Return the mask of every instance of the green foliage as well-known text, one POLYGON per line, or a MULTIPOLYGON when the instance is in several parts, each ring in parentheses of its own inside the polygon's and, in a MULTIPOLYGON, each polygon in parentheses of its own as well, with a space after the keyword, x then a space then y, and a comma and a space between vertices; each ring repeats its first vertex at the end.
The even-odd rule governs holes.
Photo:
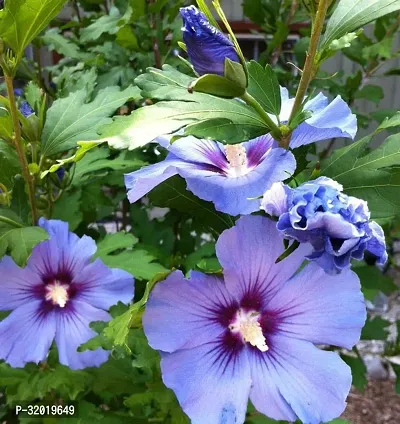
MULTIPOLYGON (((269 127, 255 110, 237 98, 244 95, 244 87, 266 112, 278 116, 281 109, 280 85, 288 88, 292 98, 297 88, 300 75, 309 46, 310 17, 315 11, 315 1, 299 2, 294 10, 291 0, 244 0, 244 13, 258 24, 266 42, 258 62, 250 61, 244 73, 243 65, 226 60, 224 77, 209 74, 198 79, 176 54, 180 33, 179 7, 188 3, 180 0, 114 0, 109 11, 102 0, 79 0, 80 14, 75 7, 69 8, 73 16, 69 21, 55 20, 46 28, 64 2, 44 0, 6 0, 5 10, 0 13, 0 36, 15 53, 19 63, 15 87, 25 87, 17 99, 18 109, 26 100, 36 112, 27 118, 17 111, 22 133, 22 143, 34 184, 38 215, 66 221, 77 236, 88 235, 95 239, 98 247, 94 260, 100 259, 109 266, 124 269, 135 277, 135 299, 131 305, 117 304, 110 309, 111 321, 90 324, 97 335, 79 347, 79 351, 102 348, 112 351, 109 360, 100 367, 73 371, 59 364, 55 344, 44 362, 17 370, 0 363, 1 421, 14 422, 13 407, 18 402, 76 402, 79 413, 78 423, 141 423, 188 424, 189 420, 182 411, 173 393, 162 384, 159 354, 150 348, 142 327, 142 316, 154 285, 165 279, 172 269, 220 274, 222 270, 215 253, 215 241, 221 232, 233 226, 236 218, 216 211, 213 204, 199 199, 187 190, 185 181, 179 177, 171 178, 152 190, 146 198, 131 205, 127 202, 123 174, 160 161, 160 148, 150 142, 157 136, 182 130, 180 134, 219 140, 225 143, 238 143, 269 132, 269 127), (26 45, 32 41, 35 58, 40 47, 54 53, 57 62, 43 69, 30 58, 22 58, 26 45), (294 24, 299 29, 299 42, 288 38, 294 24)), ((312 82, 308 93, 312 98, 314 89, 323 90, 333 96, 341 95, 358 115, 360 128, 375 120, 380 125, 375 134, 399 131, 400 115, 397 110, 380 109, 360 114, 357 106, 367 100, 371 109, 384 99, 379 77, 399 75, 398 69, 385 65, 398 56, 396 36, 399 26, 396 15, 384 15, 399 8, 399 0, 340 0, 336 5, 319 49, 320 62, 340 51, 352 62, 353 73, 343 72, 333 75, 320 71, 312 82), (358 30, 364 23, 375 20, 374 28, 364 32, 358 30)), ((399 134, 388 137, 379 149, 372 149, 372 135, 339 150, 319 152, 314 144, 294 149, 297 167, 292 185, 318 175, 320 158, 321 173, 337 180, 344 185, 346 193, 367 200, 374 218, 385 224, 388 248, 400 232, 392 220, 399 216, 399 134)), ((24 266, 33 247, 49 236, 40 227, 25 227, 32 219, 15 142, 9 99, 0 95, 0 204, 0 252, 0 257, 9 253, 19 265, 24 266)), ((360 278, 364 296, 372 302, 381 291, 388 296, 397 289, 389 274, 362 262, 354 270, 360 278)), ((364 340, 385 341, 385 361, 390 362, 400 381, 400 368, 395 361, 399 351, 399 341, 387 342, 389 321, 369 317, 362 334, 364 340)), ((362 391, 367 381, 367 370, 357 349, 351 352, 339 351, 351 368, 355 387, 362 391)), ((274 422, 249 406, 245 424, 269 424, 274 422)), ((299 112, 290 123, 291 130, 311 116, 311 112, 299 112)), ((3 58, 12 65, 13 60, 8 51, 3 58)), ((203 0, 199 6, 212 17, 203 0)), ((337 419, 330 424, 345 424, 345 420, 337 419)))
POLYGON ((208 74, 204 75, 196 80, 190 85, 190 89, 197 92, 201 92, 213 95, 222 97, 231 98, 238 97, 244 94, 245 89, 227 79, 227 78, 217 75, 208 74))
POLYGON ((133 250, 127 250, 119 251, 122 249, 128 249, 126 235, 123 239, 119 234, 113 234, 105 238, 104 241, 99 244, 99 250, 96 256, 100 258, 107 266, 114 268, 121 268, 131 273, 137 279, 151 280, 156 274, 167 271, 163 266, 157 263, 153 262, 156 258, 152 255, 143 250, 135 249, 134 245, 137 243, 137 239, 133 237, 130 237, 130 244, 129 248, 133 250))
POLYGON ((102 16, 98 19, 97 19, 90 25, 84 28, 81 32, 81 37, 80 39, 82 43, 99 39, 101 35, 105 33, 112 34, 116 34, 120 29, 122 27, 128 23, 132 15, 133 10, 130 6, 122 17, 120 13, 116 7, 112 7, 109 14, 102 16))
POLYGON ((267 112, 279 116, 281 109, 281 97, 279 83, 275 73, 269 64, 265 69, 255 61, 251 61, 248 65, 249 81, 248 91, 263 107, 267 112))
POLYGON ((212 203, 204 201, 198 198, 186 189, 186 182, 181 178, 176 176, 166 181, 154 189, 150 195, 151 202, 156 206, 172 208, 189 215, 205 229, 210 229, 216 233, 220 233, 224 230, 234 225, 234 220, 231 216, 216 211, 212 203))
POLYGON ((395 166, 399 164, 400 156, 400 135, 395 135, 387 138, 377 150, 369 151, 368 146, 372 136, 368 136, 349 146, 337 150, 327 159, 321 163, 321 174, 329 177, 343 184, 345 192, 350 195, 366 200, 368 204, 373 219, 384 220, 391 219, 400 213, 400 206, 398 192, 400 184, 400 172, 395 166))
POLYGON ((18 63, 21 59, 25 49, 32 40, 48 25, 51 20, 57 16, 67 0, 14 0, 5 2, 5 7, 0 19, 0 38, 4 40, 14 51, 18 63))
POLYGON ((343 354, 342 353, 341 358, 350 366, 352 373, 352 382, 353 386, 357 388, 359 391, 363 392, 368 382, 367 377, 367 369, 362 359, 356 350, 356 354, 352 356, 343 354))
POLYGON ((46 231, 38 227, 25 227, 20 218, 16 213, 8 209, 0 208, 0 258, 8 253, 19 266, 24 266, 30 254, 33 247, 40 242, 48 238, 46 231))
POLYGON ((333 14, 329 20, 320 48, 320 50, 324 50, 335 40, 337 40, 349 33, 353 32, 359 28, 385 15, 400 9, 400 0, 360 0, 356 1, 352 0, 340 0, 333 14))
MULTIPOLYGON (((14 181, 14 176, 20 172, 20 165, 17 154, 10 144, 6 144, 4 141, 0 140, 0 181, 6 188, 11 189, 13 185, 14 181)), ((3 117, 0 117, 0 124, 2 121, 3 117)), ((0 130, 4 127, 0 127, 0 130)), ((0 136, 3 137, 3 133, 0 136)), ((11 132, 11 126, 10 129, 11 132)))
POLYGON ((380 292, 382 292, 389 295, 397 290, 397 286, 396 285, 391 278, 383 274, 378 268, 369 266, 362 266, 358 267, 355 267, 354 270, 360 278, 362 289, 364 295, 367 300, 373 301, 380 292))
POLYGON ((56 100, 48 111, 46 122, 43 131, 41 142, 42 153, 48 156, 68 150, 76 146, 77 141, 95 140, 99 138, 97 131, 102 126, 110 122, 109 116, 113 114, 117 109, 129 100, 137 96, 137 90, 132 87, 122 91, 117 87, 110 87, 100 91, 91 103, 85 103, 87 96, 87 90, 80 90, 71 94, 67 98, 56 100))
POLYGON ((138 109, 129 116, 118 118, 111 124, 101 129, 101 139, 108 141, 109 145, 116 148, 127 148, 132 149, 140 147, 148 143, 160 135, 172 133, 191 123, 190 134, 198 135, 197 125, 201 125, 199 133, 203 134, 204 126, 210 124, 207 128, 208 137, 214 139, 231 144, 246 140, 265 133, 268 129, 265 123, 253 109, 235 99, 225 99, 202 93, 189 93, 188 88, 193 78, 179 72, 169 66, 165 65, 162 70, 152 68, 146 73, 137 78, 135 82, 142 90, 141 96, 157 100, 165 100, 153 105, 138 109), (222 119, 219 124, 215 125, 215 119, 222 119))
POLYGON ((390 322, 379 317, 376 317, 371 319, 369 318, 366 323, 362 331, 361 338, 363 340, 386 340, 388 333, 387 327, 390 325, 390 322))

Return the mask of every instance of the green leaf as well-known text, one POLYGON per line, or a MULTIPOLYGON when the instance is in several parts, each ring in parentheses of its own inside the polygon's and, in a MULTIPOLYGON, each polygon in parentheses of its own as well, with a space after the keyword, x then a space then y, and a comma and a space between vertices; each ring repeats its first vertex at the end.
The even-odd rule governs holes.
POLYGON ((153 262, 156 258, 145 251, 137 249, 129 250, 124 250, 132 247, 138 241, 135 237, 128 235, 124 235, 124 237, 117 235, 111 235, 102 242, 99 243, 99 249, 95 256, 99 258, 108 266, 114 268, 119 268, 131 273, 135 278, 149 280, 154 277, 157 273, 167 271, 163 266, 157 263, 153 262), (128 241, 130 241, 130 246, 128 246, 128 241), (124 249, 121 253, 118 251, 124 249))
POLYGON ((76 164, 76 166, 72 184, 75 186, 79 186, 85 183, 91 178, 101 175, 105 176, 112 170, 117 171, 132 172, 147 164, 134 156, 134 152, 123 151, 116 156, 110 157, 111 152, 108 147, 104 146, 90 151, 76 164))
POLYGON ((216 211, 212 203, 201 200, 186 189, 186 182, 181 178, 177 176, 169 179, 153 189, 149 196, 152 203, 156 206, 172 208, 189 215, 200 225, 205 229, 210 229, 219 234, 226 229, 234 226, 234 219, 230 215, 221 213, 216 211))
POLYGON ((49 23, 52 19, 56 17, 63 7, 67 0, 13 0, 5 2, 5 6, 0 23, 0 37, 14 50, 18 63, 23 55, 25 49, 30 43, 49 23))
POLYGON ((400 9, 400 0, 340 0, 327 25, 325 33, 319 50, 322 51, 328 48, 333 41, 339 39, 349 33, 353 32, 359 28, 385 15, 400 9))
POLYGON ((395 115, 388 119, 382 122, 378 129, 378 131, 385 129, 396 127, 400 126, 400 112, 397 112, 395 115))
POLYGON ((29 203, 27 194, 25 190, 25 180, 20 176, 15 177, 15 182, 12 193, 11 208, 18 216, 22 222, 28 223, 28 219, 30 211, 29 203))
POLYGON ((124 313, 122 315, 118 316, 110 321, 103 331, 104 336, 110 340, 112 340, 114 345, 126 346, 126 341, 128 336, 132 315, 130 309, 124 313))
POLYGON ((116 38, 117 43, 126 48, 132 50, 136 51, 140 51, 140 48, 139 41, 136 35, 133 30, 131 25, 126 25, 122 27, 121 27, 118 32, 116 38))
POLYGON ((367 377, 367 369, 362 359, 359 355, 355 356, 351 356, 343 354, 342 353, 341 358, 350 366, 352 374, 352 383, 359 391, 363 392, 368 382, 367 377))
POLYGON ((0 116, 0 138, 4 139, 8 141, 11 141, 13 136, 13 125, 11 117, 8 115, 4 115, 6 116, 0 116))
POLYGON ((225 58, 224 71, 224 76, 229 80, 238 86, 244 89, 247 87, 248 83, 247 76, 241 63, 235 62, 229 59, 230 58, 225 58))
POLYGON ((39 370, 35 369, 36 372, 30 373, 25 369, 15 369, 4 363, 0 365, 0 384, 7 386, 7 400, 14 403, 20 401, 26 402, 46 398, 50 392, 56 391, 60 398, 73 400, 77 398, 78 394, 86 390, 88 386, 92 383, 92 377, 87 371, 74 371, 57 363, 54 367, 47 367, 39 370))
POLYGON ((375 103, 377 106, 384 97, 384 93, 383 90, 381 86, 373 85, 365 85, 362 89, 356 92, 355 97, 357 99, 365 99, 375 103))
POLYGON ((368 136, 349 146, 337 150, 327 159, 321 163, 321 174, 329 177, 337 181, 344 186, 344 190, 347 194, 367 201, 371 214, 372 219, 391 219, 400 213, 400 199, 398 194, 400 185, 400 170, 396 167, 400 162, 400 134, 389 136, 379 148, 368 153, 367 147, 373 135, 368 136))
POLYGON ((80 40, 83 44, 89 41, 95 41, 99 39, 103 33, 116 34, 122 26, 126 25, 129 21, 132 15, 133 10, 130 6, 122 17, 120 13, 116 7, 112 7, 109 14, 104 15, 97 19, 90 25, 86 27, 81 30, 81 35, 80 40))
POLYGON ((39 227, 23 227, 22 223, 17 215, 11 211, 6 209, 0 209, 0 258, 8 253, 19 266, 24 266, 34 246, 44 240, 48 239, 48 235, 46 231, 39 227))
POLYGON ((362 53, 363 58, 367 60, 372 60, 378 57, 384 59, 390 59, 392 56, 393 36, 391 37, 386 37, 381 41, 373 44, 369 46, 364 47, 362 53))
POLYGON ((64 192, 58 201, 55 203, 53 211, 53 218, 68 222, 70 231, 74 231, 78 227, 80 223, 83 219, 83 215, 81 209, 81 196, 82 194, 80 190, 69 190, 71 191, 64 192))
POLYGON ((138 239, 134 236, 132 234, 123 231, 113 234, 107 234, 104 239, 97 244, 97 250, 94 258, 101 258, 119 249, 125 249, 130 248, 138 242, 138 239))
POLYGON ((32 108, 33 109, 39 114, 40 108, 42 101, 41 89, 40 88, 37 84, 32 81, 30 81, 26 87, 24 91, 24 94, 27 101, 32 108))
POLYGON ((51 51, 55 50, 56 51, 67 58, 82 60, 86 58, 90 57, 90 55, 82 52, 77 45, 66 37, 62 35, 60 28, 52 28, 46 31, 46 32, 41 38, 43 42, 47 47, 51 51))
MULTIPOLYGON (((148 72, 135 79, 135 83, 142 89, 142 96, 158 100, 165 100, 154 105, 140 108, 135 111, 129 116, 115 118, 113 123, 101 129, 102 141, 107 141, 113 147, 120 149, 125 148, 134 149, 147 144, 158 136, 173 133, 189 124, 198 123, 205 123, 211 120, 225 119, 224 132, 219 126, 214 134, 211 130, 207 137, 228 143, 235 143, 247 140, 266 133, 269 129, 264 122, 252 108, 235 99, 226 99, 217 97, 204 93, 188 92, 187 87, 195 79, 177 71, 170 66, 164 65, 163 70, 149 68, 148 72)), ((195 134, 195 129, 191 128, 191 133, 195 134)))
POLYGON ((387 328, 390 324, 390 322, 379 317, 373 318, 368 318, 364 327, 361 334, 361 340, 386 340, 388 336, 389 331, 387 328))
POLYGON ((106 265, 113 268, 120 268, 132 274, 137 279, 149 280, 154 277, 157 273, 163 272, 167 269, 158 263, 154 262, 157 258, 154 256, 143 250, 135 250, 131 251, 125 251, 119 254, 100 257, 106 265))
MULTIPOLYGON (((0 140, 0 182, 9 189, 11 189, 14 183, 14 176, 21 172, 20 163, 16 152, 14 148, 4 142, 5 141, 0 140)), ((3 117, 0 117, 0 124, 1 126, 1 121, 3 117)))
POLYGON ((391 365, 396 376, 396 380, 395 389, 396 393, 400 395, 400 366, 399 364, 391 363, 391 365))
POLYGON ((113 121, 108 117, 113 114, 116 110, 130 99, 135 98, 138 94, 136 87, 130 87, 125 90, 120 91, 118 87, 109 87, 100 91, 93 101, 89 103, 85 103, 87 92, 83 89, 70 94, 67 98, 63 98, 56 100, 47 112, 46 122, 43 131, 41 142, 42 153, 47 156, 56 154, 70 149, 76 147, 77 141, 95 140, 99 138, 97 131, 100 127, 113 121))
POLYGON ((217 96, 222 97, 230 98, 239 97, 244 94, 246 88, 243 88, 226 78, 219 75, 207 74, 202 76, 193 82, 190 87, 193 91, 205 93, 217 96))
POLYGON ((281 109, 281 98, 279 82, 275 74, 270 65, 269 65, 264 69, 260 64, 255 61, 251 61, 247 64, 249 75, 249 84, 247 89, 250 95, 254 97, 268 113, 270 113, 279 116, 281 109))
POLYGON ((397 286, 394 282, 393 279, 383 274, 377 267, 367 266, 363 266, 359 267, 355 267, 354 270, 360 278, 362 289, 365 297, 369 300, 373 300, 377 296, 380 291, 388 295, 397 290, 397 286))

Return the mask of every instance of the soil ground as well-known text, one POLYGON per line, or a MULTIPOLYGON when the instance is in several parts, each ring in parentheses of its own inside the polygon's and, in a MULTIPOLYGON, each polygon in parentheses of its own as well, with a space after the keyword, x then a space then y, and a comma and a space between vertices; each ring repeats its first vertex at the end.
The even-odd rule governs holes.
POLYGON ((396 394, 394 388, 395 381, 389 380, 370 380, 364 393, 361 393, 354 389, 351 392, 348 398, 348 405, 345 412, 342 417, 353 424, 400 424, 400 395, 396 394))

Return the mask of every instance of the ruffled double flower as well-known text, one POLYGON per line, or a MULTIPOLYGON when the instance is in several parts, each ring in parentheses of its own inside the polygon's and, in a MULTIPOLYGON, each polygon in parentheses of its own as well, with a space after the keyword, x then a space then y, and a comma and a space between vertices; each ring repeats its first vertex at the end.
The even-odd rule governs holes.
POLYGON ((351 259, 362 260, 366 251, 376 257, 377 264, 384 265, 388 259, 383 229, 375 222, 370 220, 370 214, 367 203, 360 199, 346 195, 342 192, 343 188, 340 184, 326 177, 321 177, 315 180, 305 183, 296 188, 292 189, 277 182, 264 196, 261 208, 271 215, 279 217, 277 228, 287 239, 296 240, 301 243, 310 243, 314 249, 306 258, 319 264, 327 273, 334 274, 350 267, 351 259))

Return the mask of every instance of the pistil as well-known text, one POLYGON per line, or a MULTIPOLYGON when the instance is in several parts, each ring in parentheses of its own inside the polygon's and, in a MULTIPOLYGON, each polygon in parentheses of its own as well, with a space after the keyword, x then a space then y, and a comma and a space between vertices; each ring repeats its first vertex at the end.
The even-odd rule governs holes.
POLYGON ((53 305, 57 305, 61 307, 61 308, 65 307, 69 297, 68 294, 68 285, 63 284, 56 280, 54 283, 46 285, 46 289, 45 300, 52 301, 53 305))
POLYGON ((254 311, 246 312, 241 309, 237 312, 235 320, 229 327, 231 332, 240 334, 244 343, 248 342, 253 346, 260 350, 261 352, 265 352, 269 349, 266 342, 259 320, 260 314, 254 311))

